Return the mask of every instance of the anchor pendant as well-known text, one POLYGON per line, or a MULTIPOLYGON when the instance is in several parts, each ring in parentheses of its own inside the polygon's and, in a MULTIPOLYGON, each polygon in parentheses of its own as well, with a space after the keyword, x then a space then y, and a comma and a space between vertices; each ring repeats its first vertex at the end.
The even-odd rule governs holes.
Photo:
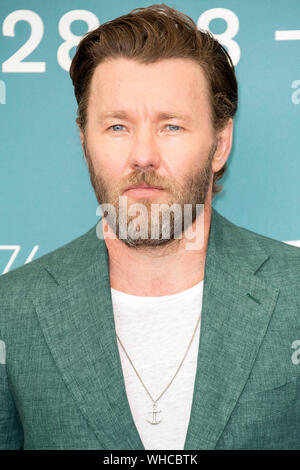
POLYGON ((162 410, 157 410, 157 407, 156 403, 153 403, 153 410, 147 413, 151 413, 152 415, 152 421, 146 420, 147 421, 151 424, 159 424, 162 420, 157 421, 157 415, 159 412, 160 414, 162 410))

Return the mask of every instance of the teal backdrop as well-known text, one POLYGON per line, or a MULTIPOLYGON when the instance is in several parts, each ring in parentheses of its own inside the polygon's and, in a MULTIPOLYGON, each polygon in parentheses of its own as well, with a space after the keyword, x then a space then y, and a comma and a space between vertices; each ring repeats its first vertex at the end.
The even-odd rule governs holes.
MULTIPOLYGON (((54 0, 47 2, 35 0, 0 0, 0 117, 1 121, 0 158, 0 222, 0 273, 4 273, 55 249, 87 231, 99 218, 96 214, 97 202, 91 187, 75 121, 77 107, 68 70, 69 64, 81 36, 98 25, 137 8, 152 5, 154 1, 54 0)), ((199 27, 209 29, 228 50, 235 64, 239 87, 239 109, 235 120, 234 141, 227 172, 222 181, 225 189, 214 199, 214 207, 232 222, 275 239, 300 244, 300 1, 296 0, 179 0, 165 3, 191 16, 199 27)))

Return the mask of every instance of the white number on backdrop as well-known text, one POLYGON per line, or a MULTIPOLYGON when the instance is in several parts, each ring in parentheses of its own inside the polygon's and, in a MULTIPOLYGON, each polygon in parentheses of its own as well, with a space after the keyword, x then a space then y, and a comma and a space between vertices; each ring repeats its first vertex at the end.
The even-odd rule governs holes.
POLYGON ((291 99, 293 104, 299 104, 300 102, 300 80, 296 80, 292 82, 292 88, 296 89, 296 91, 292 93, 292 95, 291 99))
POLYGON ((73 10, 63 15, 59 22, 58 29, 61 37, 66 40, 58 47, 57 55, 57 59, 59 64, 64 70, 68 71, 70 67, 71 61, 69 54, 72 47, 77 46, 82 36, 74 35, 70 28, 72 22, 77 20, 81 20, 86 22, 88 26, 88 31, 89 31, 98 27, 100 23, 96 15, 89 11, 85 10, 73 10))
MULTIPOLYGON (((33 11, 29 10, 16 10, 8 15, 5 19, 2 26, 3 36, 15 37, 15 25, 20 21, 24 21, 30 24, 31 32, 29 39, 8 59, 2 65, 2 72, 9 72, 20 73, 24 72, 37 73, 42 73, 46 71, 46 62, 37 62, 23 61, 28 55, 34 51, 41 41, 44 33, 44 27, 43 22, 39 15, 33 11)), ((99 26, 99 20, 95 14, 86 10, 72 10, 63 15, 59 22, 58 29, 61 36, 65 41, 59 47, 57 53, 57 59, 59 64, 64 70, 68 71, 70 66, 71 60, 69 54, 72 47, 77 46, 82 36, 75 35, 71 31, 71 22, 78 20, 86 22, 89 31, 99 26)))
POLYGON ((3 22, 3 35, 14 37, 15 35, 15 25, 20 21, 24 21, 30 24, 31 32, 29 39, 13 55, 2 64, 2 72, 14 72, 18 73, 27 72, 33 72, 40 73, 45 72, 46 68, 45 62, 22 62, 22 60, 28 56, 39 44, 42 38, 44 31, 43 23, 39 15, 33 11, 29 10, 16 10, 8 15, 3 22))
MULTIPOLYGON (((2 274, 3 274, 7 273, 10 269, 20 250, 20 245, 0 245, 0 250, 12 250, 13 252, 2 274)), ((38 245, 35 245, 27 258, 25 262, 25 264, 29 263, 33 258, 39 247, 38 245)))
POLYGON ((216 34, 212 33, 215 38, 224 46, 226 47, 229 54, 232 60, 234 66, 236 66, 240 59, 241 52, 238 43, 235 41, 233 39, 239 30, 239 20, 236 14, 232 11, 228 9, 224 8, 214 8, 207 10, 201 14, 197 22, 198 29, 210 30, 209 27, 211 21, 215 19, 220 18, 226 21, 227 27, 225 31, 220 34, 216 34))

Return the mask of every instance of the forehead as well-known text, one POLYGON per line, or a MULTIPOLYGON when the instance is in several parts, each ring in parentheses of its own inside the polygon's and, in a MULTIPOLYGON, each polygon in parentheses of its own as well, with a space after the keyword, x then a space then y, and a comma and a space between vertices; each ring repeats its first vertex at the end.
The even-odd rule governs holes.
POLYGON ((125 108, 137 112, 150 112, 155 109, 168 109, 175 112, 180 111, 182 115, 187 113, 191 114, 199 112, 199 109, 209 111, 209 97, 207 81, 201 66, 191 59, 174 58, 161 60, 148 64, 142 64, 133 59, 119 58, 107 59, 96 67, 92 77, 90 89, 89 106, 106 112, 125 108))

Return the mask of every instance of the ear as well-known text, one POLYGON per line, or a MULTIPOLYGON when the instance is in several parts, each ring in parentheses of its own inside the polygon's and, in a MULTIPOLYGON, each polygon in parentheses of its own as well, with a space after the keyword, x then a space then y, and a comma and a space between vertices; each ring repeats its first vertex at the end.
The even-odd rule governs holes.
POLYGON ((217 140, 218 144, 212 162, 212 171, 215 173, 219 171, 225 164, 228 157, 230 153, 232 145, 233 129, 233 120, 234 119, 230 118, 225 126, 222 130, 217 133, 217 140))
POLYGON ((81 129, 80 130, 80 138, 83 150, 84 150, 84 135, 81 129))
POLYGON ((79 122, 79 118, 77 118, 76 121, 77 125, 79 129, 80 134, 80 138, 82 146, 83 148, 84 144, 84 135, 79 122))

